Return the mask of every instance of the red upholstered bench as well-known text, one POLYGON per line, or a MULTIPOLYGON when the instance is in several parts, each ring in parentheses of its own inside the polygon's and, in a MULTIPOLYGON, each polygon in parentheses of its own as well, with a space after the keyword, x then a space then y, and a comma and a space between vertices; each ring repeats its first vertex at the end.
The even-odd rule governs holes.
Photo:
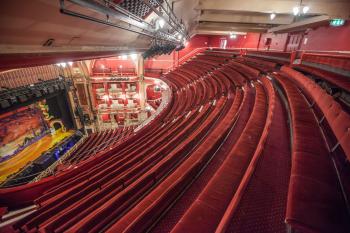
MULTIPOLYGON (((291 80, 285 76, 276 75, 277 80, 281 83, 289 102, 292 118, 293 141, 292 150, 292 167, 288 198, 286 221, 293 229, 302 232, 348 232, 346 214, 344 207, 344 203, 337 177, 330 155, 319 126, 318 122, 308 104, 306 100, 291 80)), ((330 100, 325 99, 324 103, 329 103, 330 100)))

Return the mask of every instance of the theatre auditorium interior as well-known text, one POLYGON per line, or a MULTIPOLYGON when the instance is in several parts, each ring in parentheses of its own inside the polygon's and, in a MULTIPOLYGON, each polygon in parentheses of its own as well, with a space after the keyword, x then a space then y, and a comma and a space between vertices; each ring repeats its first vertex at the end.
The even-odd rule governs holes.
POLYGON ((113 233, 350 233, 350 0, 0 0, 0 233, 46 232, 113 233))

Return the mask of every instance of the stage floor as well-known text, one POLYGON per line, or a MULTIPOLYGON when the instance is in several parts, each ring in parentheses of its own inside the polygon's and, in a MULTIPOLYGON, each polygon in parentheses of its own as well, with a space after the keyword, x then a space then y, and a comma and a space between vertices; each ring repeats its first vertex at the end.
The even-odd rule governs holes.
POLYGON ((18 171, 31 161, 35 160, 37 158, 44 152, 52 148, 55 144, 59 142, 65 138, 72 135, 75 132, 73 131, 62 132, 60 129, 53 135, 47 135, 38 141, 29 146, 13 157, 7 160, 0 164, 0 182, 5 181, 6 177, 18 171))

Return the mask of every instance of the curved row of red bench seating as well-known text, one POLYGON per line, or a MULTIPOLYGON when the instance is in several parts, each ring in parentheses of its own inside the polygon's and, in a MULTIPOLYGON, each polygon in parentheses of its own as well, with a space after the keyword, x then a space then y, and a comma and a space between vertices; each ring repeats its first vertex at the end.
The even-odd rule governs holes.
MULTIPOLYGON (((185 99, 185 103, 178 104, 174 103, 177 107, 169 109, 169 115, 174 116, 168 124, 159 123, 152 137, 142 138, 148 142, 142 141, 142 147, 122 151, 113 155, 113 149, 106 162, 95 166, 93 170, 87 171, 53 188, 42 197, 36 201, 41 206, 36 213, 16 224, 29 230, 37 226, 44 229, 68 230, 66 229, 96 230, 102 227, 125 208, 133 203, 142 193, 151 188, 155 181, 166 176, 168 171, 182 160, 180 156, 185 156, 193 146, 197 142, 207 134, 214 124, 218 123, 219 115, 230 106, 226 96, 220 97, 215 106, 204 104, 210 99, 214 99, 217 93, 205 91, 205 88, 210 88, 209 80, 216 82, 211 76, 206 78, 182 75, 181 73, 173 72, 167 78, 172 84, 174 98, 178 98, 176 102, 185 99), (125 203, 116 210, 115 205, 121 201, 125 203), (195 106, 196 110, 189 112, 193 107, 194 102, 203 106, 195 106), (195 96, 205 98, 200 103, 195 96), (100 205, 99 211, 90 211, 100 205), (86 180, 93 173, 100 172, 86 180), (91 225, 97 219, 100 223, 91 225), (197 86, 202 88, 194 88, 193 85, 197 86)), ((227 90, 233 91, 233 83, 227 90)))
MULTIPOLYGON (((346 232, 345 215, 335 210, 345 210, 330 158, 317 121, 304 97, 286 76, 275 75, 286 95, 290 106, 292 135, 292 166, 290 183, 288 188, 290 162, 287 132, 284 111, 270 79, 259 77, 261 70, 247 61, 227 59, 227 52, 212 49, 209 55, 199 55, 162 78, 171 87, 172 97, 168 106, 155 120, 125 141, 120 142, 95 156, 78 163, 76 168, 58 175, 59 183, 51 183, 35 202, 38 206, 37 211, 16 223, 14 227, 23 231, 64 232, 144 232, 152 229, 156 232, 245 232, 245 228, 255 231, 282 231, 284 214, 287 207, 286 221, 293 228, 302 232, 346 232), (254 210, 254 203, 247 207, 246 202, 255 201, 253 190, 258 190, 260 195, 266 196, 267 203, 256 203, 256 208, 273 205, 269 208, 254 210), (270 170, 281 171, 275 179, 282 183, 260 182, 270 170), (179 206, 183 210, 176 216, 166 216, 179 206), (271 155, 281 167, 273 168, 273 161, 266 165, 271 155), (279 190, 266 194, 262 192, 271 187, 279 190), (225 53, 225 59, 211 59, 211 56, 220 56, 225 53), (154 227, 162 224, 168 225, 166 229, 154 227), (264 223, 265 215, 274 217, 264 223), (278 157, 275 150, 281 150, 282 156, 278 157), (282 133, 277 129, 284 124, 282 133), (277 136, 285 136, 280 141, 277 136)), ((286 68, 282 68, 291 80, 296 74, 286 68)), ((11 197, 6 196, 6 201, 15 200, 21 196, 11 197)), ((348 136, 342 135, 342 140, 348 141, 348 136)))
POLYGON ((204 189, 176 225, 172 232, 192 232, 196 231, 201 232, 214 232, 231 200, 238 188, 253 156, 259 142, 264 128, 267 111, 267 99, 266 94, 261 84, 257 82, 253 84, 256 86, 256 91, 255 104, 252 113, 246 126, 239 139, 226 158, 224 162, 212 178, 204 189))
MULTIPOLYGON (((217 229, 217 232, 233 232, 237 233, 256 232, 286 232, 285 218, 287 198, 291 166, 290 151, 290 134, 288 126, 288 120, 286 112, 278 95, 268 94, 275 97, 271 105, 272 109, 268 113, 273 115, 271 118, 271 124, 268 130, 263 132, 268 132, 265 143, 260 155, 253 160, 254 170, 250 169, 246 174, 250 176, 249 179, 245 178, 246 182, 242 182, 242 187, 236 194, 236 198, 233 198, 222 219, 220 224, 217 229)), ((267 80, 261 79, 269 92, 274 93, 272 85, 265 84, 267 80)))
POLYGON ((287 52, 271 51, 260 51, 252 50, 248 50, 245 52, 245 56, 266 60, 278 63, 279 64, 289 64, 291 59, 291 52, 287 52))
POLYGON ((350 55, 342 54, 334 54, 314 53, 304 53, 301 55, 301 59, 302 63, 304 62, 308 62, 321 65, 324 65, 325 68, 330 67, 347 71, 350 71, 350 55))
POLYGON ((340 89, 342 89, 348 92, 350 92, 350 83, 349 78, 347 78, 337 74, 335 74, 331 72, 310 67, 303 65, 297 65, 299 66, 295 66, 295 68, 303 72, 305 72, 313 75, 320 78, 321 79, 328 82, 336 87, 340 89))
POLYGON ((129 136, 133 133, 133 127, 120 128, 121 127, 116 129, 110 130, 106 130, 91 134, 88 137, 72 154, 63 161, 63 164, 68 165, 79 163, 81 161, 86 159, 90 156, 106 147, 109 147, 116 143, 120 140, 124 139, 129 136))
MULTIPOLYGON (((31 183, 24 185, 12 188, 0 189, 0 206, 7 206, 11 208, 14 208, 32 204, 34 200, 40 196, 45 192, 47 192, 50 188, 60 184, 65 181, 70 179, 74 179, 75 176, 89 169, 104 160, 104 156, 109 156, 107 155, 112 152, 101 151, 94 157, 81 162, 75 166, 56 175, 48 177, 43 179, 38 182, 31 183)), ((172 104, 169 104, 162 113, 155 118, 150 124, 140 130, 139 133, 133 136, 133 140, 143 137, 147 135, 149 131, 154 125, 158 124, 158 120, 168 113, 171 108, 172 104)), ((112 146, 112 149, 119 148, 124 148, 130 144, 129 140, 121 140, 116 144, 112 146)))
POLYGON ((277 64, 273 62, 261 60, 262 59, 258 59, 247 57, 238 57, 236 60, 241 63, 245 64, 252 68, 256 69, 263 73, 270 73, 275 71, 276 69, 277 64))
MULTIPOLYGON (((266 121, 261 135, 258 143, 247 168, 244 173, 244 176, 240 179, 240 183, 236 191, 226 209, 217 227, 216 232, 226 232, 228 228, 232 221, 232 219, 237 210, 240 201, 245 194, 248 185, 252 178, 264 149, 268 136, 270 132, 270 129, 275 112, 276 98, 275 91, 272 84, 266 77, 260 79, 264 85, 268 100, 266 112, 266 121)), ((247 128, 244 130, 248 130, 249 123, 248 121, 247 128)), ((258 129, 256 125, 254 125, 254 129, 258 129)), ((258 94, 256 98, 259 98, 258 94)), ((259 133, 255 131, 254 133, 259 133)), ((242 154, 247 154, 246 152, 242 154)), ((248 139, 251 140, 251 138, 248 139)))
POLYGON ((298 52, 301 56, 298 64, 291 64, 293 55, 296 53, 287 52, 267 51, 261 51, 247 50, 243 55, 243 59, 246 58, 253 59, 256 61, 252 61, 256 65, 256 68, 260 68, 266 69, 262 71, 272 71, 269 64, 263 64, 267 61, 272 61, 284 65, 292 65, 296 68, 302 71, 316 76, 338 87, 350 92, 350 83, 349 79, 350 75, 350 57, 348 54, 332 53, 334 54, 324 53, 298 52))
POLYGON ((349 81, 350 73, 350 56, 342 54, 334 54, 312 53, 302 53, 301 58, 300 65, 295 65, 296 68, 300 70, 314 75, 328 82, 337 87, 345 90, 350 92, 350 79, 349 81))
POLYGON ((350 115, 346 111, 342 109, 341 105, 330 95, 323 89, 312 80, 306 77, 302 74, 296 71, 289 67, 285 66, 280 69, 294 79, 302 89, 305 92, 311 97, 315 104, 319 107, 328 123, 333 131, 337 139, 337 145, 341 146, 344 151, 346 156, 349 161, 350 159, 350 115))
MULTIPOLYGON (((346 222, 347 215, 344 209, 344 202, 334 166, 332 162, 330 152, 325 141, 317 120, 304 96, 300 93, 297 87, 285 76, 276 75, 277 80, 280 82, 287 96, 290 107, 292 119, 293 144, 292 149, 292 165, 291 176, 288 194, 286 221, 293 229, 302 232, 347 232, 348 227, 346 222)), ((288 73, 292 79, 310 84, 305 77, 300 77, 301 74, 289 69, 285 67, 282 70, 288 73)), ((321 99, 322 104, 329 102, 325 98, 321 99)), ((316 84, 308 87, 317 89, 316 84)), ((330 110, 330 104, 325 109, 330 110)))
MULTIPOLYGON (((208 156, 208 152, 203 152, 213 150, 213 148, 209 145, 209 149, 207 144, 212 145, 215 137, 218 141, 218 134, 214 132, 213 138, 208 138, 208 143, 204 142, 202 148, 196 150, 195 154, 192 154, 188 161, 184 164, 181 165, 185 167, 191 166, 193 168, 191 170, 183 169, 179 168, 175 171, 176 175, 175 174, 167 179, 160 187, 155 189, 152 193, 142 199, 139 205, 135 207, 130 211, 121 219, 114 225, 108 230, 111 232, 118 232, 123 229, 130 232, 141 231, 145 230, 155 219, 157 219, 158 215, 162 213, 162 209, 167 207, 167 206, 171 200, 170 196, 176 197, 177 192, 181 191, 180 187, 184 185, 193 175, 190 171, 193 169, 199 169, 195 166, 199 166, 204 163, 203 161, 199 164, 194 163, 198 156, 208 156), (184 171, 188 171, 188 177, 184 176, 184 171), (151 200, 158 199, 150 206, 151 200), (141 216, 140 211, 144 211, 141 216), (162 196, 163 199, 162 199, 158 196, 162 196), (139 218, 135 219, 136 215, 139 218), (124 227, 129 226, 127 229, 124 227), (172 183, 175 186, 171 186, 172 183), (166 192, 162 195, 162 193, 162 192, 166 192)), ((221 128, 216 128, 215 131, 223 133, 221 128)), ((227 124, 225 124, 220 127, 226 126, 227 128, 227 124)), ((92 230, 90 229, 83 229, 86 230, 92 230)), ((229 113, 228 116, 232 116, 229 113)), ((229 117, 228 120, 233 117, 229 117)))
MULTIPOLYGON (((290 224, 293 228, 303 232, 346 232, 349 228, 348 218, 349 214, 346 210, 345 203, 342 196, 334 166, 330 157, 330 151, 341 148, 344 152, 344 154, 349 160, 350 130, 350 119, 348 113, 341 109, 341 105, 337 102, 313 81, 301 74, 287 67, 283 67, 282 71, 287 72, 293 80, 298 82, 302 90, 307 92, 319 107, 323 113, 324 118, 329 124, 337 140, 328 149, 326 143, 322 139, 322 134, 318 133, 318 142, 310 136, 310 132, 315 131, 319 131, 318 122, 311 118, 313 115, 309 113, 310 121, 314 121, 314 125, 310 128, 305 127, 304 132, 300 130, 308 121, 304 122, 307 117, 304 113, 309 111, 307 104, 292 107, 293 115, 298 117, 293 122, 294 135, 293 137, 294 145, 293 150, 302 150, 298 154, 305 153, 320 153, 320 160, 318 161, 314 158, 314 163, 321 163, 322 167, 317 168, 311 164, 311 156, 308 158, 294 158, 294 165, 292 171, 292 177, 289 191, 286 222, 290 224), (329 155, 329 157, 322 156, 320 150, 329 155), (312 174, 312 171, 319 171, 319 173, 312 174), (314 181, 310 181, 306 182, 307 178, 314 181)), ((294 91, 289 100, 290 101, 297 102, 294 91)), ((224 227, 216 229, 216 232, 225 231, 225 224, 224 227)), ((287 85, 283 87, 288 91, 292 92, 287 85)), ((233 228, 233 232, 238 232, 236 228, 233 228)))

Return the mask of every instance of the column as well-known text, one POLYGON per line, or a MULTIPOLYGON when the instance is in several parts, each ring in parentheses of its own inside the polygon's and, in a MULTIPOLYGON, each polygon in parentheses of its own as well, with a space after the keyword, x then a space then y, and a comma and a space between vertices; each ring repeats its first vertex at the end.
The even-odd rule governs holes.
POLYGON ((137 69, 138 83, 138 89, 140 100, 140 105, 141 109, 139 118, 142 122, 143 121, 147 118, 147 114, 145 111, 146 97, 146 91, 144 79, 144 60, 142 56, 140 55, 138 55, 137 69))

